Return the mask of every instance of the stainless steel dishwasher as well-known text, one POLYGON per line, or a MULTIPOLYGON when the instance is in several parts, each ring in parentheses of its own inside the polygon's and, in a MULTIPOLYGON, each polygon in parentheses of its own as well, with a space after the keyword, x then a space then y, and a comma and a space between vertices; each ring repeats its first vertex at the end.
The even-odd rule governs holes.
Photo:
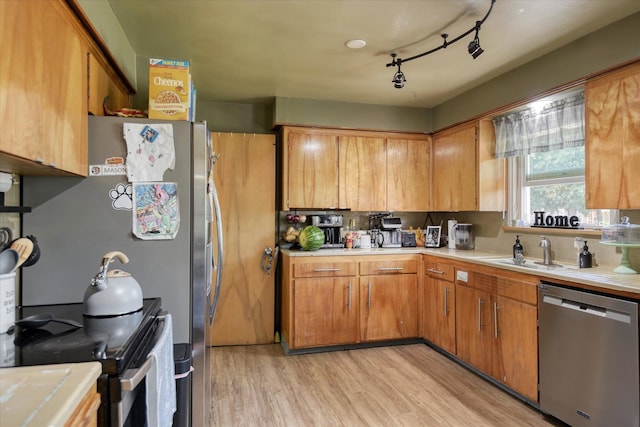
POLYGON ((640 426, 640 384, 638 318, 638 304, 634 302, 565 288, 543 281, 539 288, 539 355, 540 409, 572 426, 640 426))

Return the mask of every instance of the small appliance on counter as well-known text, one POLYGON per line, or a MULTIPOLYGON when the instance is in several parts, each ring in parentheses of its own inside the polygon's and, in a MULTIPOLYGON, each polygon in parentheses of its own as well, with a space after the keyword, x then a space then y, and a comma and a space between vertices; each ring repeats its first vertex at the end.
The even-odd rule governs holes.
POLYGON ((468 250, 473 250, 475 246, 475 237, 472 224, 457 223, 453 227, 454 233, 455 249, 468 250))
POLYGON ((402 247, 415 247, 417 246, 416 241, 416 234, 411 232, 402 232, 402 247))
POLYGON ((380 226, 382 238, 382 242, 381 246, 384 248, 397 248, 402 247, 402 228, 401 219, 398 217, 388 216, 380 219, 380 226))
POLYGON ((327 214, 329 215, 311 215, 311 221, 312 225, 321 228, 325 235, 325 241, 321 248, 343 248, 344 244, 341 240, 341 228, 343 225, 343 215, 327 214))

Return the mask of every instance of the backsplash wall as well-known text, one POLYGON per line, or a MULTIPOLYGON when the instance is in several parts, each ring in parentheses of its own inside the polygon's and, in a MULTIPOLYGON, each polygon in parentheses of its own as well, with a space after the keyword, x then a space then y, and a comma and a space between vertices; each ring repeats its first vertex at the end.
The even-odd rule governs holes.
MULTIPOLYGON (((540 237, 546 234, 543 229, 532 230, 527 228, 521 232, 505 231, 501 228, 504 222, 502 212, 462 212, 438 213, 393 212, 393 216, 401 217, 403 229, 416 228, 423 228, 428 225, 442 225, 442 232, 446 234, 447 220, 454 219, 461 223, 470 223, 474 225, 476 251, 491 252, 501 255, 508 255, 512 253, 512 247, 518 234, 525 251, 525 256, 535 258, 542 258, 542 249, 538 246, 540 237)), ((620 248, 598 244, 599 236, 579 235, 564 236, 560 235, 546 235, 551 242, 552 258, 558 262, 569 263, 576 261, 577 251, 574 246, 576 236, 586 240, 595 262, 601 265, 619 265, 621 258, 620 248)), ((286 230, 291 224, 286 223, 285 218, 286 213, 295 213, 307 215, 308 221, 304 224, 299 224, 300 227, 310 224, 310 216, 316 214, 340 214, 344 216, 343 226, 348 226, 350 218, 355 220, 356 228, 363 230, 369 229, 369 212, 335 211, 293 211, 279 213, 279 237, 283 236, 286 230)), ((628 216, 632 224, 640 224, 640 210, 620 211, 620 216, 628 216)), ((629 254, 631 265, 640 270, 640 249, 630 249, 629 254)))

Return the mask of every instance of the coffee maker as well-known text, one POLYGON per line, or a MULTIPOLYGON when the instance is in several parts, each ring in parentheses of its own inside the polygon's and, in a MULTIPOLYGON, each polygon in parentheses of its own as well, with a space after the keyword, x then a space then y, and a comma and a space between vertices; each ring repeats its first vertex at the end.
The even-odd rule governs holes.
POLYGON ((402 226, 400 218, 391 216, 388 212, 384 214, 380 214, 370 215, 370 225, 372 237, 372 242, 376 247, 391 248, 398 248, 402 247, 402 226))
POLYGON ((325 241, 321 248, 343 248, 344 244, 341 240, 341 228, 343 224, 343 215, 338 215, 331 214, 327 215, 311 215, 311 224, 322 229, 325 235, 325 241))

